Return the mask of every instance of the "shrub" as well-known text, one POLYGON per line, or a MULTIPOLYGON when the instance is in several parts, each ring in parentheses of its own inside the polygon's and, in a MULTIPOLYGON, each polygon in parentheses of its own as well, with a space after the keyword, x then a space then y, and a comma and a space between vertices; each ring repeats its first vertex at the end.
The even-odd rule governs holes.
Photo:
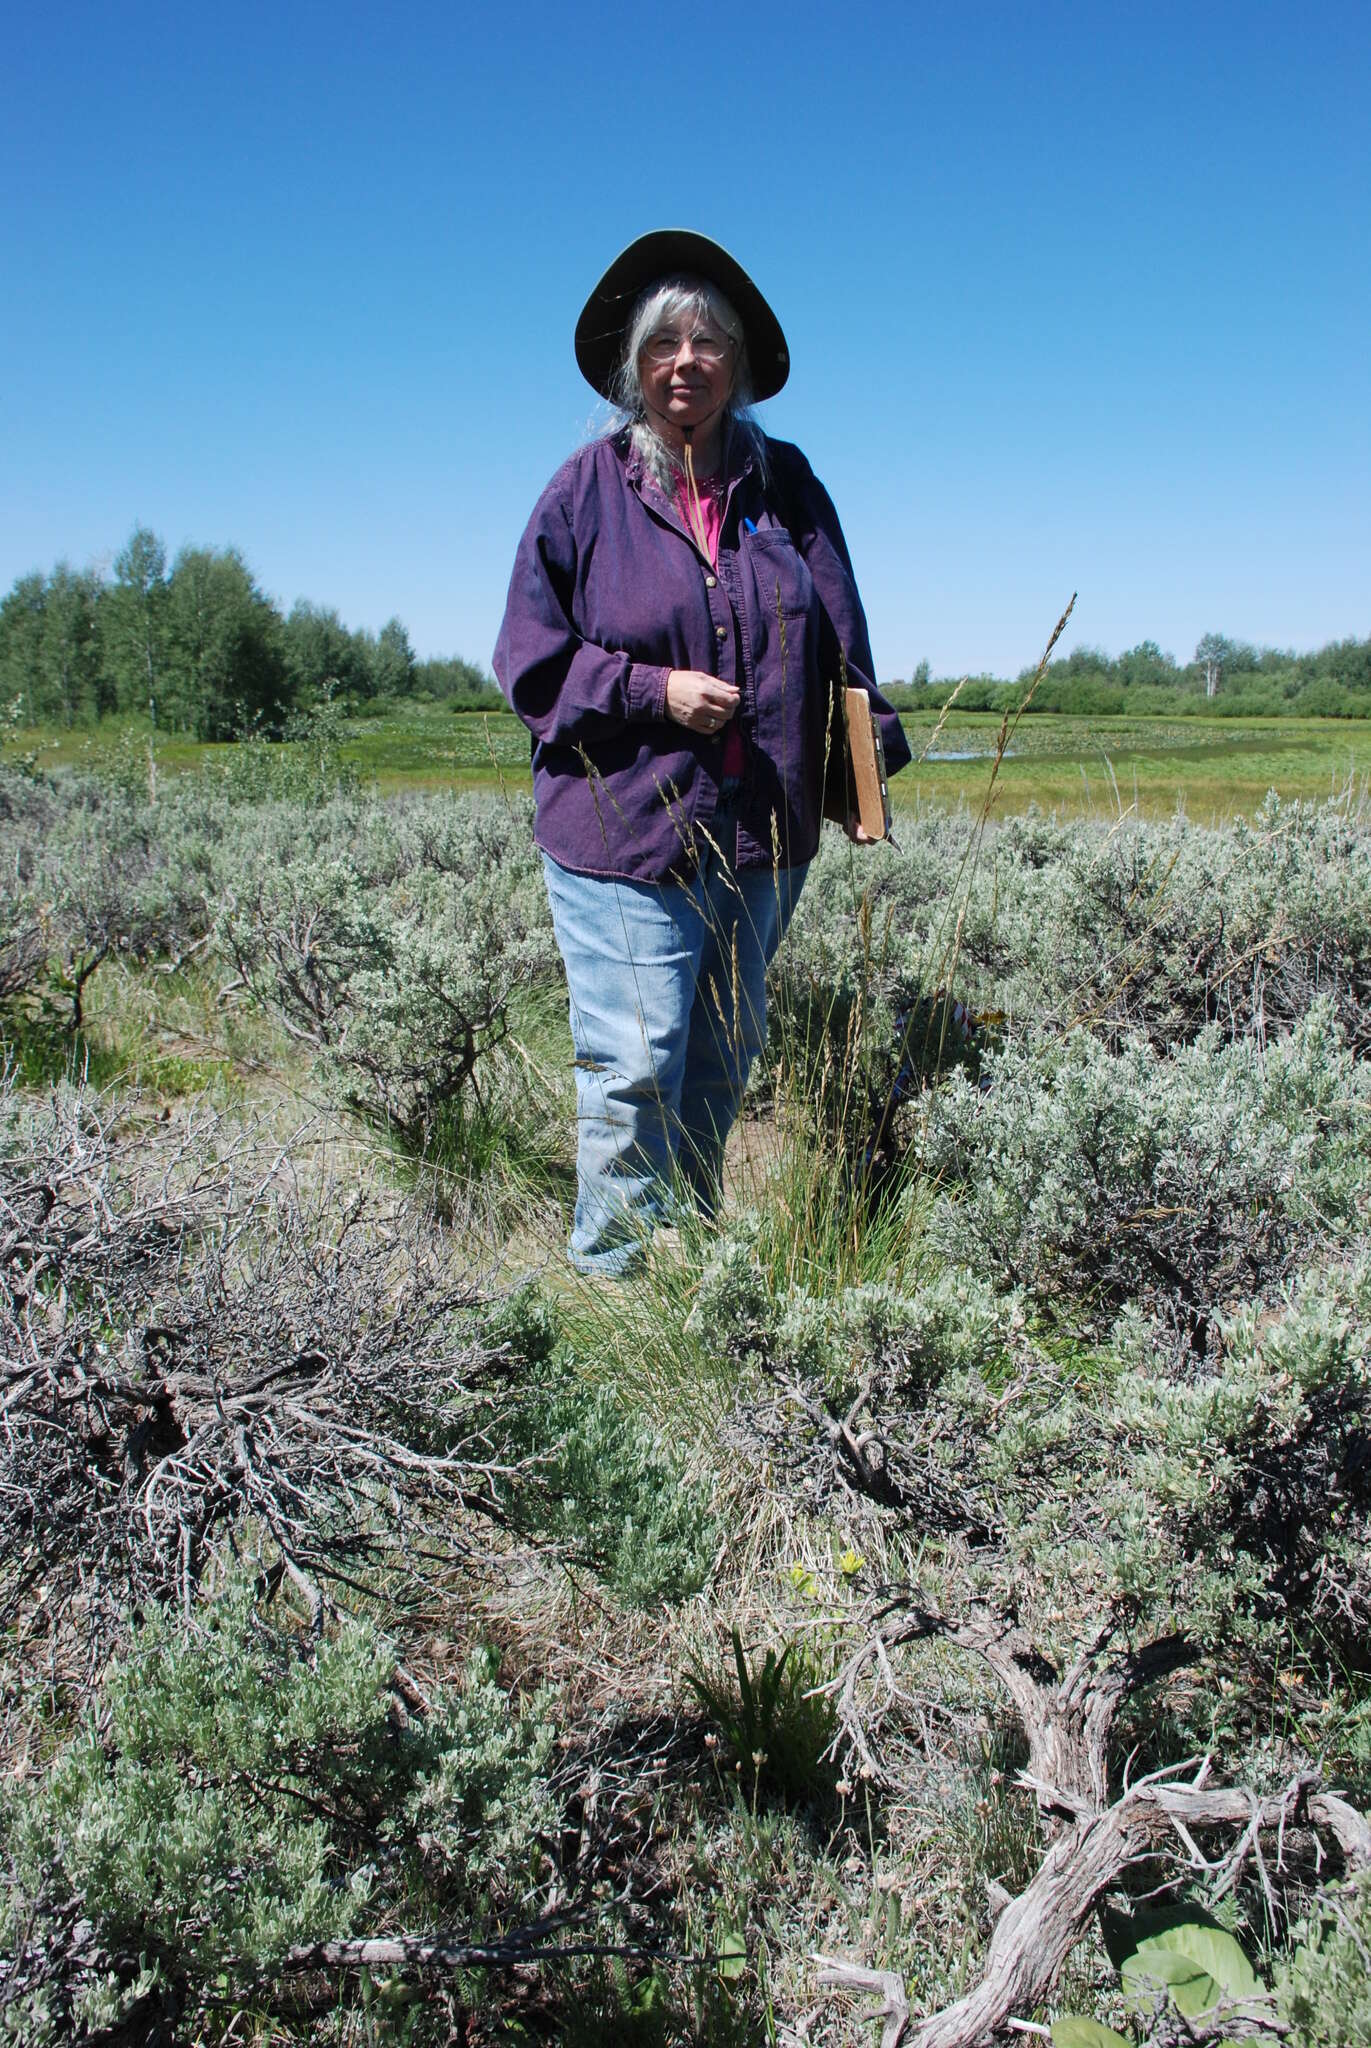
POLYGON ((555 973, 546 900, 530 846, 491 805, 452 806, 446 817, 411 819, 403 832, 378 831, 375 819, 345 855, 297 857, 257 874, 222 914, 217 930, 252 995, 276 1009, 292 1034, 315 1050, 345 1105, 416 1153, 424 1152, 442 1115, 469 1090, 480 1100, 480 1074, 504 1041, 515 993, 555 973))
POLYGON ((1294 2048, 1348 2048, 1371 2040, 1371 1872, 1363 1872, 1358 1878, 1322 1893, 1304 1924, 1295 1952, 1278 1985, 1282 2014, 1290 2027, 1294 2048))
POLYGON ((1013 1042, 990 1061, 985 1092, 956 1074, 928 1102, 920 1143, 921 1163, 948 1191, 931 1229, 943 1255, 1001 1285, 1017 1286, 1101 1334, 1127 1301, 1172 1318, 1194 1351, 1203 1355, 1218 1307, 1273 1294, 1315 1244, 1354 1224, 1371 1105, 1367 1071, 1352 1060, 1326 1004, 1319 1003, 1290 1036, 1261 1054, 1251 1043, 1225 1044, 1214 1030, 1165 1058, 1137 1039, 1116 1056, 1082 1032, 1061 1041, 1013 1042))
POLYGON ((723 1534, 710 1509, 708 1484, 689 1475, 680 1449, 607 1386, 591 1387, 552 1366, 526 1400, 516 1439, 525 1456, 535 1460, 540 1485, 518 1511, 526 1532, 551 1539, 586 1566, 627 1606, 646 1607, 690 1598, 705 1585, 723 1534))
POLYGON ((911 1518, 923 1528, 986 1535, 995 1505, 978 1491, 991 1382, 1003 1377, 1021 1344, 1024 1314, 1016 1300, 996 1301, 985 1284, 965 1274, 941 1273, 904 1288, 870 1282, 817 1294, 802 1286, 772 1287, 745 1236, 732 1235, 721 1243, 702 1275, 692 1325, 707 1354, 716 1350, 744 1372, 724 1439, 766 1470, 771 1484, 811 1515, 850 1508, 855 1496, 911 1518))
POLYGON ((270 740, 260 726, 238 739, 220 770, 223 788, 234 803, 258 803, 268 799, 295 803, 307 809, 317 808, 336 796, 355 792, 359 785, 356 771, 343 760, 341 750, 347 729, 340 704, 327 697, 308 709, 296 712, 286 720, 280 740, 270 740))
POLYGON ((0 1938, 9 1957, 4 2018, 10 2038, 37 2046, 123 2023, 148 2027, 189 2008, 222 1977, 247 1987, 278 1972, 293 1947, 373 1928, 400 1902, 475 1916, 518 1894, 542 1861, 540 1842, 555 1817, 545 1775, 554 1737, 544 1694, 518 1708, 499 1684, 493 1658, 477 1652, 459 1691, 441 1696, 423 1722, 403 1716, 390 1689, 391 1657, 363 1622, 344 1621, 333 1636, 307 1647, 283 1618, 258 1612, 240 1584, 205 1609, 191 1633, 162 1617, 151 1620, 106 1678, 102 1701, 40 1779, 7 1791, 3 1815, 10 1874, 0 1905, 0 1938))
POLYGON ((1152 1497, 1190 1588, 1187 1597, 1197 1630, 1212 1641, 1234 1631, 1250 1648, 1260 1642, 1268 1653, 1283 1628, 1319 1668, 1338 1656, 1353 1668, 1364 1668, 1371 1635, 1371 1342, 1371 1268, 1358 1264, 1309 1274, 1273 1314, 1246 1308, 1225 1325, 1220 1369, 1180 1386, 1139 1367, 1118 1389, 1116 1416, 1121 1440, 1137 1446, 1139 1494, 1152 1497))
POLYGON ((49 778, 0 770, 0 817, 6 824, 14 854, 0 879, 0 1030, 7 1053, 27 1080, 38 1085, 81 1069, 88 1048, 83 1037, 86 990, 97 970, 110 958, 141 966, 168 959, 179 961, 202 940, 208 928, 207 893, 208 860, 202 807, 181 793, 154 807, 133 781, 66 774, 49 778))
POLYGON ((985 1288, 960 1275, 934 1273, 914 1290, 879 1282, 840 1286, 824 1292, 801 1285, 773 1288, 757 1255, 758 1220, 744 1216, 712 1249, 703 1269, 689 1326, 705 1349, 741 1368, 757 1365, 819 1383, 834 1402, 850 1399, 863 1380, 911 1395, 937 1382, 948 1373, 986 1365, 1003 1354, 1000 1332, 1004 1312, 985 1288))
POLYGON ((803 1051, 816 1094, 825 1059, 837 1065, 859 1118, 872 1100, 890 1100, 898 1070, 916 1054, 905 1092, 961 1056, 953 1033, 918 1029, 918 1007, 946 987, 974 1015, 994 1013, 988 1037, 1085 1026, 1113 1050, 1140 1034, 1162 1053, 1213 1025, 1227 1038, 1252 1037, 1259 1045, 1288 1031, 1320 996, 1329 1003, 1354 1052, 1371 1047, 1371 874, 1367 822, 1347 804, 1280 803, 1273 795, 1254 819, 1223 831, 1129 821, 1113 828, 1057 824, 1032 813, 1005 823, 977 851, 974 822, 965 814, 920 817, 902 826, 903 853, 883 848, 862 864, 860 887, 845 850, 827 842, 810 872, 787 942, 772 967, 772 1068, 803 1051))

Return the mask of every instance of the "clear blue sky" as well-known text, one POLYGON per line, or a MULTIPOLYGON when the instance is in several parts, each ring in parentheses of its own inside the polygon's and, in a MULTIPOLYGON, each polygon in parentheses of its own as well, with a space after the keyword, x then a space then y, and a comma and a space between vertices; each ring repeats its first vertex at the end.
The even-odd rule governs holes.
POLYGON ((575 315, 601 268, 633 235, 660 224, 697 226, 731 247, 773 301, 790 338, 793 374, 764 423, 802 445, 834 494, 855 556, 882 674, 1012 672, 1034 658, 1070 590, 1080 589, 1074 638, 1117 652, 1149 636, 1184 659, 1205 629, 1301 649, 1371 629, 1371 12, 1366 0, 888 5, 443 6, 101 4, 58 4, 12 22, 1 99, 0 590, 29 568, 107 560, 140 521, 169 543, 235 544, 284 607, 303 594, 370 628, 398 613, 420 652, 490 657, 515 542, 541 485, 597 417, 570 351, 575 315))

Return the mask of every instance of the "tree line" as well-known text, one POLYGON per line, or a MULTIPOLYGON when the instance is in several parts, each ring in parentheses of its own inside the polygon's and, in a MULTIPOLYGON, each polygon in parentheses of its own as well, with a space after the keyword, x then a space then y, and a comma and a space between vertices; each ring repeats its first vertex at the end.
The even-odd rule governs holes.
MULTIPOLYGON (((503 701, 488 671, 458 656, 417 660, 403 622, 392 617, 377 633, 345 626, 336 610, 300 598, 286 615, 259 587, 238 548, 182 547, 169 568, 166 546, 152 530, 139 525, 115 557, 110 576, 64 563, 19 577, 0 605, 0 707, 17 725, 85 725, 111 714, 144 715, 160 728, 220 741, 248 731, 278 732, 291 712, 329 698, 351 713, 416 699, 491 709, 503 701)), ((1264 648, 1211 631, 1183 665, 1149 639, 1113 658, 1097 647, 1079 647, 1050 664, 1030 708, 1074 714, 1371 716, 1371 640, 1344 639, 1307 654, 1264 648)), ((958 708, 999 711, 1018 701, 1034 670, 1010 679, 985 674, 960 680, 958 708)), ((886 685, 898 709, 936 709, 946 702, 958 679, 933 677, 925 660, 909 680, 886 685)))
MULTIPOLYGON (((1088 716, 1119 714, 1249 716, 1292 715, 1354 717, 1371 715, 1371 638, 1337 640, 1310 654, 1257 646, 1210 631, 1202 636, 1189 663, 1180 663, 1151 639, 1113 658, 1097 647, 1079 647, 1051 663, 1036 691, 1030 709, 1088 716)), ((959 709, 998 711, 1018 702, 1036 670, 1030 664, 1013 680, 984 675, 962 679, 957 699, 959 709)), ((901 709, 934 709, 944 704, 958 682, 956 678, 933 678, 926 660, 918 665, 911 680, 886 686, 893 702, 901 709)))
POLYGON ((185 546, 170 565, 163 540, 140 525, 115 557, 111 577, 60 562, 46 575, 38 570, 18 578, 0 605, 0 704, 19 725, 84 725, 111 714, 146 715, 157 727, 219 741, 250 731, 277 731, 291 712, 329 698, 354 711, 414 697, 489 705, 500 698, 486 670, 457 656, 418 661, 402 621, 393 617, 376 633, 346 627, 335 610, 300 599, 286 615, 259 587, 238 549, 185 546))

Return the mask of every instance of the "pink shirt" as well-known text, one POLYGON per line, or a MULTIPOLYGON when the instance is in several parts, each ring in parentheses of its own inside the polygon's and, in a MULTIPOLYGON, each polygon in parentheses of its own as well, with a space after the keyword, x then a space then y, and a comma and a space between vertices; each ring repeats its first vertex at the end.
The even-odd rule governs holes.
MULTIPOLYGON (((700 485, 698 497, 703 534, 711 564, 717 569, 723 510, 723 494, 711 479, 700 485)), ((724 750, 720 773, 722 778, 741 779, 746 759, 741 733, 736 717, 728 723, 724 738, 724 750)), ((682 519, 688 530, 694 531, 686 479, 678 472, 676 499, 682 519)))

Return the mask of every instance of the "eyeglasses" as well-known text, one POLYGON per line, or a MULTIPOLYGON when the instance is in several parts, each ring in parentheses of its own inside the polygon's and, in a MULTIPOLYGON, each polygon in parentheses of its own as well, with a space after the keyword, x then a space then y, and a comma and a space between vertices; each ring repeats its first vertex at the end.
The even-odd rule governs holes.
POLYGON ((734 344, 729 337, 706 331, 679 334, 668 330, 660 330, 649 335, 643 346, 643 353, 654 365, 663 366, 674 362, 682 346, 688 341, 692 355, 702 366, 713 367, 721 364, 734 344))

